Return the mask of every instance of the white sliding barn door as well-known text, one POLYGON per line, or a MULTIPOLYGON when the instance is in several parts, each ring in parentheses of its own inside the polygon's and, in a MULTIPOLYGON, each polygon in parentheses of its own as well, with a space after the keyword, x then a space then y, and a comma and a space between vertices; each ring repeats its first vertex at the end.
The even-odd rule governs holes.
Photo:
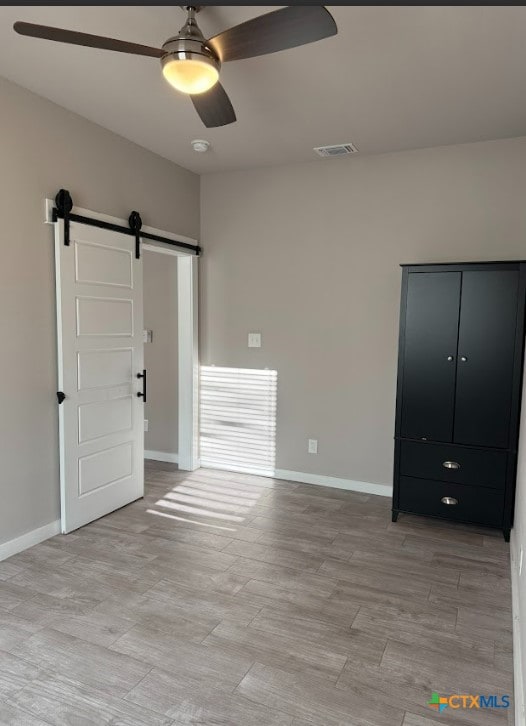
POLYGON ((144 486, 144 426, 143 399, 137 395, 143 388, 143 379, 136 376, 143 371, 143 353, 142 330, 143 324, 142 259, 135 259, 135 240, 133 236, 74 222, 70 224, 70 246, 64 246, 64 225, 60 220, 55 226, 58 350, 58 390, 66 394, 59 410, 61 475, 61 516, 62 532, 67 533, 143 496, 144 486))

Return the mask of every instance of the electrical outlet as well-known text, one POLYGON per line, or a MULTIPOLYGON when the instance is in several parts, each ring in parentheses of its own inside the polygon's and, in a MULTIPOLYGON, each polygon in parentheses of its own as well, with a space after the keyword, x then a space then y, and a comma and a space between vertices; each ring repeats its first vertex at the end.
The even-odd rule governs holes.
POLYGON ((248 336, 248 347, 255 348, 260 348, 261 346, 261 334, 259 333, 249 333, 248 336))
POLYGON ((315 454, 319 453, 318 452, 318 440, 314 439, 309 439, 308 442, 308 453, 315 454))
POLYGON ((149 421, 148 419, 144 419, 144 430, 146 433, 149 429, 149 421))

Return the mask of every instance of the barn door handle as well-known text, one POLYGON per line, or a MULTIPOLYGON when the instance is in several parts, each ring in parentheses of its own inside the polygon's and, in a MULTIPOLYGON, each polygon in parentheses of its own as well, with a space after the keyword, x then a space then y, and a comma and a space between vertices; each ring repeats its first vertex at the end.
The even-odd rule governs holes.
POLYGON ((147 374, 146 369, 143 369, 142 373, 138 373, 137 376, 138 379, 143 379, 143 388, 142 392, 137 392, 137 397, 142 397, 143 399, 143 403, 146 403, 147 399, 147 374))
POLYGON ((66 397, 66 396, 62 391, 58 391, 56 395, 57 395, 58 405, 62 404, 66 397))

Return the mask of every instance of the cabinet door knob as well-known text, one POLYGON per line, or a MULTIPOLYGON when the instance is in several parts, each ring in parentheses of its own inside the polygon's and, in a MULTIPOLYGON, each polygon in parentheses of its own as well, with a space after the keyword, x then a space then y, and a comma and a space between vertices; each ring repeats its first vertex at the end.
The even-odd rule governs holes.
POLYGON ((446 496, 441 499, 442 503, 446 505, 456 505, 458 504, 458 500, 452 497, 446 496))
POLYGON ((462 362, 467 362, 467 360, 468 360, 466 356, 461 356, 460 359, 462 362))
POLYGON ((448 355, 450 356, 447 356, 447 361, 451 362, 452 360, 453 362, 454 358, 452 355, 448 355))
POLYGON ((458 462, 454 461, 444 461, 442 464, 444 468, 449 469, 460 469, 460 465, 458 462))

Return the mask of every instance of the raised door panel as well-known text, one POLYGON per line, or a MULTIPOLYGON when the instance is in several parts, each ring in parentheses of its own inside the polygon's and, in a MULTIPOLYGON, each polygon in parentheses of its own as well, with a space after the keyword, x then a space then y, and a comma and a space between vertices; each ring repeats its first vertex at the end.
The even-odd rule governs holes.
POLYGON ((519 272, 512 270, 490 270, 486 271, 468 271, 463 273, 459 335, 454 441, 462 444, 506 448, 509 444, 510 414, 512 393, 519 282, 519 272))
POLYGON ((129 441, 114 447, 100 450, 95 453, 88 455, 79 458, 79 474, 78 495, 81 497, 103 487, 129 478, 133 473, 133 442, 129 441))
POLYGON ((401 437, 448 442, 452 441, 455 388, 455 364, 457 345, 461 281, 461 272, 408 273, 405 325, 401 414, 401 437))
POLYGON ((132 251, 86 241, 76 240, 74 244, 75 262, 75 279, 77 283, 83 283, 128 288, 133 289, 133 260, 132 251))
POLYGON ((91 349, 77 352, 77 386, 79 391, 86 391, 90 389, 113 387, 129 383, 133 375, 133 348, 123 348, 91 349))
POLYGON ((88 297, 80 296, 76 298, 77 319, 76 324, 77 336, 96 336, 129 337, 134 336, 133 325, 133 301, 129 299, 88 297))
POLYGON ((109 398, 105 400, 91 402, 79 405, 78 412, 78 439, 80 444, 117 433, 133 430, 133 395, 128 395, 123 397, 109 398))

